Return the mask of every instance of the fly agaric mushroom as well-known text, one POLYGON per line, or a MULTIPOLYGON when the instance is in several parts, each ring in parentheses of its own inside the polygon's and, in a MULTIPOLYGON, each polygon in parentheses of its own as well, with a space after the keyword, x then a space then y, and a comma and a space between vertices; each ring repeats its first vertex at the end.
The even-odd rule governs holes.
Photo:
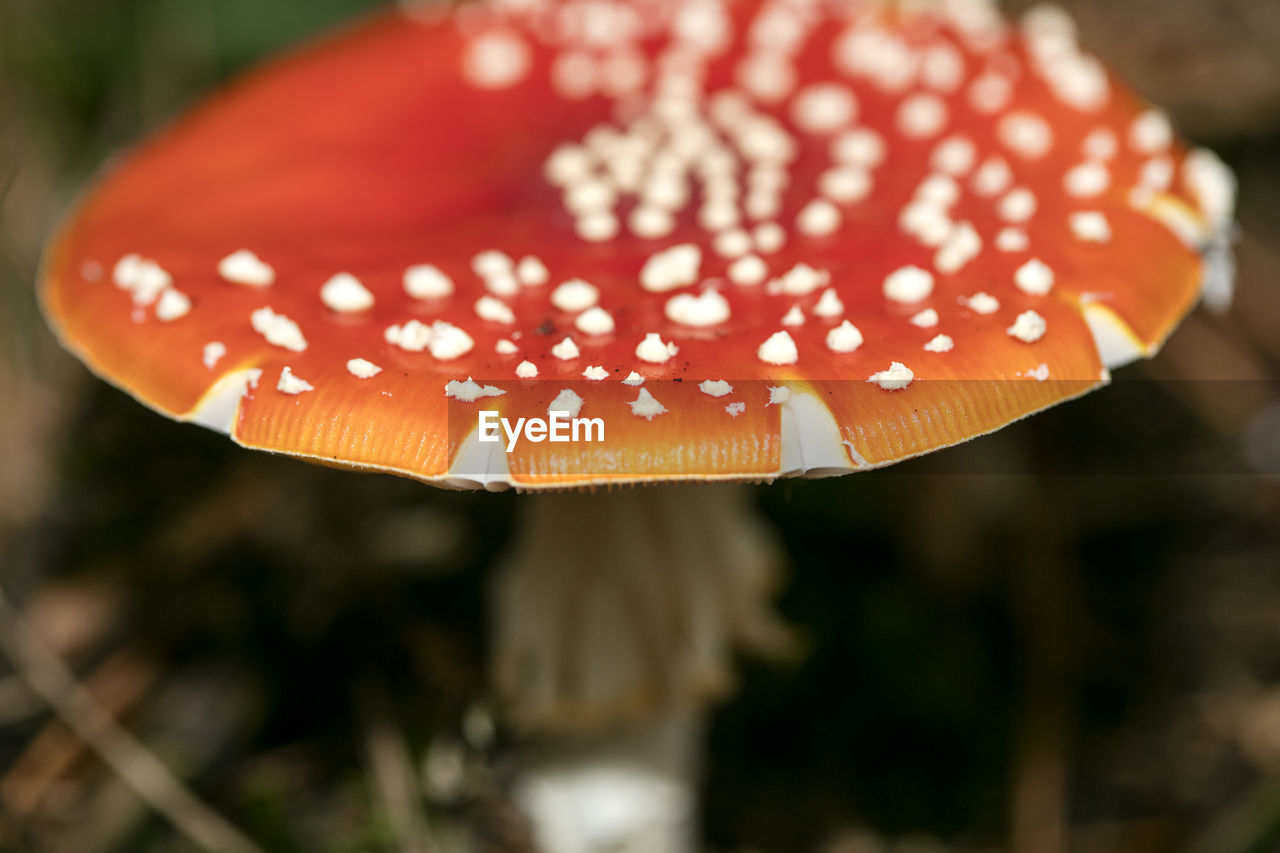
MULTIPOLYGON (((197 109, 114 167, 79 206, 50 248, 40 289, 47 315, 62 341, 98 374, 167 416, 221 429, 242 445, 354 468, 391 472, 443 486, 537 490, 661 481, 757 481, 870 469, 963 441, 1106 383, 1109 369, 1154 352, 1213 279, 1210 249, 1221 244, 1233 217, 1234 179, 1215 156, 1180 142, 1165 115, 1128 94, 1078 43, 1069 17, 1043 6, 1011 25, 985 0, 822 3, 815 0, 604 2, 508 1, 395 11, 270 66, 197 109), (485 409, 513 422, 559 411, 604 422, 602 442, 484 442, 477 414, 485 409)), ((541 721, 564 704, 537 612, 519 613, 519 594, 498 594, 511 616, 498 657, 519 673, 502 682, 517 711, 541 721)), ((514 559, 504 584, 533 589, 564 542, 545 535, 514 559)), ((659 574, 691 591, 700 566, 675 559, 659 574)), ((760 594, 742 609, 744 625, 768 625, 760 594)), ((694 676, 671 666, 657 695, 694 676)), ((582 575, 564 571, 552 584, 573 585, 582 575)))

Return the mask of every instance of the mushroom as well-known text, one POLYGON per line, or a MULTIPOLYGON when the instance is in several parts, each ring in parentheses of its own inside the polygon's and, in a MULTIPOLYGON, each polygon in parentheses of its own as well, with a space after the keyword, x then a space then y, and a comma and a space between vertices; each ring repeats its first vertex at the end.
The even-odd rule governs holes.
MULTIPOLYGON (((1185 146, 1162 113, 1132 96, 1078 45, 1069 17, 1041 6, 1011 25, 988 2, 820 4, 801 0, 567 3, 503 1, 484 6, 396 10, 273 64, 196 109, 111 168, 77 207, 49 248, 40 288, 46 315, 62 341, 96 373, 163 414, 223 431, 243 446, 355 469, 390 472, 444 487, 546 491, 661 482, 758 482, 868 470, 958 443, 1105 384, 1111 369, 1154 352, 1225 267, 1213 262, 1233 219, 1234 179, 1214 154, 1185 146), (493 430, 555 413, 603 424, 601 440, 553 441, 493 430)), ((689 710, 726 688, 735 643, 783 651, 788 637, 767 609, 774 550, 747 521, 739 491, 706 487, 530 498, 527 531, 496 584, 495 682, 510 718, 533 729, 689 710)))

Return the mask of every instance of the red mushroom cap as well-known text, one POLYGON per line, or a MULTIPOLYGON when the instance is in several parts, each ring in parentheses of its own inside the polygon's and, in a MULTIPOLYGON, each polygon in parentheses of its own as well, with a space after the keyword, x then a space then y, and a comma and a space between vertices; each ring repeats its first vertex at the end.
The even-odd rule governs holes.
POLYGON ((576 2, 509 0, 437 14, 396 11, 268 66, 205 103, 111 169, 75 211, 50 249, 41 286, 46 313, 64 342, 96 372, 166 415, 224 429, 242 445, 449 485, 545 487, 676 479, 766 479, 880 466, 977 436, 1107 381, 1107 368, 1153 352, 1196 301, 1207 272, 1203 252, 1231 223, 1234 185, 1214 155, 1185 148, 1162 114, 1137 101, 1077 46, 1069 18, 1038 8, 1013 27, 982 0, 829 4, 807 0, 576 2), (478 411, 543 418, 550 409, 604 420, 604 442, 479 444, 478 411))

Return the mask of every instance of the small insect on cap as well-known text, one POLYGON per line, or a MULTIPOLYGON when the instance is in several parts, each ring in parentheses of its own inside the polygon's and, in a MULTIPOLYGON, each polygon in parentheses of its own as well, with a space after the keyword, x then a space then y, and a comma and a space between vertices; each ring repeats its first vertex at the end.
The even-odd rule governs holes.
POLYGON ((1234 182, 1212 153, 1187 150, 1161 112, 1139 102, 1078 46, 1070 19, 1041 7, 1011 25, 988 2, 561 2, 511 1, 387 14, 255 72, 178 121, 107 172, 70 218, 49 251, 41 288, 47 315, 64 342, 96 372, 164 414, 225 430, 242 445, 461 487, 554 487, 680 479, 762 480, 880 466, 979 435, 1107 381, 1107 368, 1153 353, 1201 294, 1206 252, 1233 220, 1234 182), (482 411, 516 422, 557 412, 603 422, 603 441, 480 442, 482 411))

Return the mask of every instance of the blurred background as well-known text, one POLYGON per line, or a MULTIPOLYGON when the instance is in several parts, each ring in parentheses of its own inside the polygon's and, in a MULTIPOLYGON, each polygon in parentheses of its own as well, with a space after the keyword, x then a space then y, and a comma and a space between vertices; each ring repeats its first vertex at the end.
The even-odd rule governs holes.
MULTIPOLYGON (((1121 370, 1114 386, 949 452, 872 474, 759 488, 755 496, 791 554, 781 611, 812 640, 809 656, 790 668, 745 664, 738 694, 713 717, 703 798, 705 848, 724 852, 939 853, 946 851, 1265 853, 1280 850, 1280 130, 1280 4, 1273 0, 1072 0, 1085 43, 1237 170, 1241 184, 1238 299, 1226 315, 1194 314, 1155 361, 1121 370)), ((72 678, 136 737, 120 755, 145 774, 144 756, 159 757, 189 792, 272 852, 395 850, 383 774, 388 764, 410 767, 424 790, 423 814, 436 839, 465 839, 474 851, 522 851, 525 837, 508 795, 509 746, 484 713, 484 578, 510 531, 518 496, 451 494, 392 478, 337 472, 237 450, 221 436, 167 422, 91 377, 49 337, 32 295, 42 245, 55 221, 106 159, 231 74, 273 52, 382 3, 363 0, 0 0, 0 850, 97 852, 195 850, 193 838, 148 810, 14 666, 48 647, 71 668, 44 667, 55 688, 72 678)))

